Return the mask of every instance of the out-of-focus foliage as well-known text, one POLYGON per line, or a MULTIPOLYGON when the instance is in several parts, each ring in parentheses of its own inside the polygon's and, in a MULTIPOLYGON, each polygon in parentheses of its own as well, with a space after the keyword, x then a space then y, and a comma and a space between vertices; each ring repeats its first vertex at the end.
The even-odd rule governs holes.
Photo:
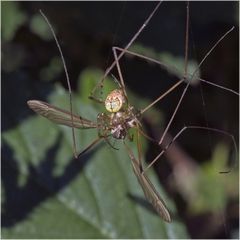
MULTIPOLYGON (((188 210, 191 214, 214 213, 221 211, 227 207, 228 199, 229 197, 235 199, 239 197, 238 186, 238 171, 237 167, 233 168, 230 173, 219 173, 226 170, 226 162, 228 158, 229 151, 229 147, 224 144, 220 144, 216 146, 216 147, 213 155, 211 159, 204 164, 201 168, 197 168, 193 173, 187 177, 183 174, 178 174, 178 181, 177 185, 180 192, 188 204, 188 210)), ((234 161, 237 161, 237 156, 235 151, 234 161)))
MULTIPOLYGON (((171 224, 166 223, 159 218, 144 199, 142 191, 132 171, 129 157, 121 143, 114 143, 119 150, 114 150, 104 142, 78 160, 73 159, 71 131, 68 127, 58 126, 41 117, 33 115, 14 128, 3 133, 3 143, 8 146, 10 155, 5 157, 2 164, 6 167, 4 177, 11 178, 10 182, 3 181, 3 187, 5 191, 5 200, 3 204, 4 216, 11 226, 2 228, 3 237, 8 238, 26 237, 37 238, 131 238, 176 238, 187 237, 185 227, 176 220, 171 224), (22 206, 23 200, 30 205, 18 210, 17 216, 11 218, 18 205, 22 206), (10 189, 19 193, 18 204, 10 193, 10 189), (39 187, 41 190, 36 201, 31 201, 39 187)), ((83 116, 89 119, 95 120, 100 107, 85 104, 86 97, 76 93, 74 97, 74 108, 83 116)), ((67 92, 57 84, 48 98, 49 103, 68 109, 67 92)), ((77 131, 77 146, 83 148, 89 144, 97 135, 96 129, 77 131)), ((80 81, 79 90, 89 92, 92 84, 85 84, 96 76, 100 76, 98 71, 89 70, 83 73, 80 81)), ((166 196, 151 172, 149 172, 154 184, 163 197, 173 213, 175 212, 173 203, 166 196)), ((136 154, 136 143, 131 143, 131 147, 136 154)), ((110 89, 113 87, 111 83, 105 87, 110 89)))
POLYGON ((13 38, 16 31, 19 27, 20 26, 26 21, 26 17, 24 13, 23 12, 19 10, 19 4, 16 2, 9 2, 7 3, 1 4, 2 9, 1 13, 2 13, 1 19, 2 23, 1 25, 2 27, 1 31, 3 40, 9 41, 13 38))
MULTIPOLYGON (((204 164, 200 174, 197 178, 197 183, 195 192, 198 191, 197 198, 194 200, 192 199, 190 206, 195 213, 204 212, 215 212, 220 210, 218 209, 225 209, 227 206, 227 197, 236 198, 238 197, 238 169, 235 167, 229 174, 219 173, 222 171, 226 171, 226 162, 228 158, 228 147, 224 144, 219 144, 215 149, 214 154, 211 160, 204 164), (201 195, 198 193, 201 192, 201 195)), ((237 155, 235 155, 234 161, 237 161, 237 155)))
MULTIPOLYGON (((185 63, 185 59, 181 57, 178 57, 173 55, 168 52, 163 52, 159 53, 157 52, 153 49, 136 43, 129 49, 134 52, 151 58, 161 62, 165 64, 161 67, 166 70, 171 74, 175 75, 176 76, 180 79, 184 76, 184 72, 185 68, 184 69, 185 63)), ((192 82, 190 83, 195 85, 198 80, 196 79, 200 77, 200 69, 198 69, 198 65, 196 61, 192 60, 188 60, 188 67, 187 69, 189 77, 191 77, 187 79, 192 82), (190 76, 193 75, 193 77, 190 76)), ((153 63, 151 62, 149 61, 149 63, 153 63)))
MULTIPOLYGON (((163 190, 152 170, 148 172, 156 187, 163 197, 173 216, 173 223, 169 224, 162 221, 152 210, 150 205, 146 202, 141 189, 132 171, 129 158, 121 142, 111 142, 120 150, 115 150, 105 143, 100 144, 86 154, 78 161, 73 158, 71 129, 63 126, 58 126, 41 117, 36 115, 27 108, 26 101, 33 98, 46 101, 64 109, 69 109, 69 99, 67 91, 58 82, 53 86, 51 82, 64 77, 62 63, 56 51, 51 53, 47 63, 44 60, 45 52, 41 51, 39 62, 35 61, 35 49, 43 43, 55 47, 50 30, 40 15, 35 10, 33 15, 24 13, 24 7, 17 2, 2 2, 2 13, 2 100, 3 104, 2 119, 3 130, 2 135, 2 237, 7 238, 189 238, 184 223, 178 219, 177 213, 174 203, 163 190), (23 25, 25 33, 19 37, 20 41, 13 39, 23 25), (24 35, 27 31, 34 33, 29 38, 24 35), (42 63, 39 72, 35 66, 42 63)), ((219 174, 218 171, 224 170, 229 146, 224 143, 216 146, 213 156, 194 172, 187 175, 181 174, 181 181, 177 182, 177 191, 185 201, 187 214, 190 218, 199 215, 215 214, 225 210, 229 200, 236 201, 238 197, 238 168, 227 174, 219 174)), ((73 103, 74 111, 89 119, 95 121, 98 113, 105 110, 102 106, 88 99, 89 94, 103 73, 99 69, 77 70, 81 73, 73 103)), ((135 44, 131 50, 154 58, 177 68, 176 72, 172 67, 168 72, 172 75, 181 77, 183 72, 184 58, 173 55, 168 52, 158 52, 153 49, 140 44, 135 44)), ((145 120, 156 126, 154 133, 158 131, 170 119, 161 113, 159 109, 152 108, 146 112, 145 120)), ((97 130, 90 130, 76 131, 78 150, 82 149, 90 143, 97 135, 97 130)), ((128 90, 130 103, 140 109, 148 105, 152 101, 144 97, 133 94, 128 90)), ((157 85, 169 81, 164 78, 152 85, 146 76, 142 82, 136 77, 138 86, 142 85, 143 91, 147 93, 146 85, 153 86, 153 90, 158 91, 157 85)), ((183 116, 187 118, 199 112, 199 108, 195 107, 195 99, 188 101, 188 105, 184 105, 189 113, 183 116), (189 105, 196 109, 188 110, 189 105)), ((104 98, 109 91, 117 86, 110 77, 102 90, 97 95, 104 98)), ((188 71, 193 73, 197 66, 196 61, 189 61, 188 71)), ((199 135, 195 134, 195 138, 189 138, 188 143, 193 143, 199 147, 199 135)), ((150 145, 142 139, 144 153, 149 152, 150 145)), ((206 114, 207 107, 214 104, 214 93, 211 99, 203 108, 206 114)), ((217 118, 218 104, 211 113, 217 118)), ((68 66, 76 68, 72 61, 68 57, 68 66)), ((99 49, 95 46, 89 48, 94 52, 99 49)), ((136 154, 136 147, 134 142, 131 147, 136 154)), ((230 217, 237 219, 235 211, 230 217)), ((231 235, 238 236, 238 232, 234 231, 231 235)), ((166 181, 174 180, 171 175, 166 181)), ((30 11, 25 4, 25 11, 30 11)), ((227 117, 223 112, 221 118, 227 117)), ((216 120, 212 120, 214 127, 216 120)), ((62 43, 66 48, 67 43, 62 43)), ((136 72, 141 69, 137 67, 136 72)), ((205 114, 207 120, 209 115, 205 114)), ((178 124, 176 120, 173 125, 178 124)), ((162 106, 162 102, 157 105, 162 106)))
MULTIPOLYGON (((32 32, 40 36, 42 39, 47 40, 53 39, 53 35, 52 34, 50 30, 49 32, 49 27, 44 19, 42 15, 40 15, 40 12, 36 14, 31 18, 30 24, 30 28, 32 32)), ((56 33, 57 35, 57 29, 54 29, 54 30, 56 33)))
POLYGON ((44 81, 50 81, 57 77, 62 71, 63 69, 62 61, 61 61, 60 57, 56 57, 52 58, 48 66, 42 69, 40 73, 40 79, 44 81))

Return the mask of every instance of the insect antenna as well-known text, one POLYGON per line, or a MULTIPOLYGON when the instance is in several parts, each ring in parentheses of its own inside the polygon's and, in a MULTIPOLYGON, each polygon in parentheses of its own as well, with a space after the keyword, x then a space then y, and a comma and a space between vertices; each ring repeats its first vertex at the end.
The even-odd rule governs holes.
MULTIPOLYGON (((75 131, 73 121, 73 112, 72 95, 72 91, 69 76, 65 60, 60 45, 53 28, 51 24, 46 16, 42 11, 41 8, 39 11, 41 15, 42 15, 49 27, 51 31, 55 41, 60 54, 63 65, 66 78, 68 87, 69 95, 70 109, 72 125, 71 130, 72 128, 73 146, 74 154, 75 158, 78 158, 78 155, 76 149, 76 144, 75 131)), ((80 118, 81 120, 81 117, 80 118)))

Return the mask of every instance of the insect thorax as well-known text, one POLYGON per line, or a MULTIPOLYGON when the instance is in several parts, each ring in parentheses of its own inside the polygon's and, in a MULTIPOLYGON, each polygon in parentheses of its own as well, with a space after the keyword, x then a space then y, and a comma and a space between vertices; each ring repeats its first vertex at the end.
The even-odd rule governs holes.
POLYGON ((109 93, 105 101, 105 108, 110 113, 102 113, 98 115, 98 130, 99 136, 106 137, 110 135, 114 138, 119 139, 124 139, 128 134, 128 130, 131 128, 136 127, 140 125, 139 119, 140 115, 140 112, 136 110, 133 106, 130 106, 127 102, 124 94, 121 89, 115 89, 109 93))
POLYGON ((139 119, 140 115, 138 111, 133 108, 135 107, 130 106, 129 105, 127 109, 112 113, 108 114, 109 113, 100 113, 98 116, 98 132, 100 136, 104 136, 106 137, 110 135, 114 138, 119 139, 125 139, 128 134, 128 130, 131 128, 136 127, 140 125, 139 119))
POLYGON ((130 105, 126 111, 120 111, 116 113, 112 113, 111 120, 112 129, 111 130, 112 136, 117 139, 125 139, 128 133, 128 130, 131 128, 137 127, 140 123, 137 115, 135 109, 131 106, 130 105))

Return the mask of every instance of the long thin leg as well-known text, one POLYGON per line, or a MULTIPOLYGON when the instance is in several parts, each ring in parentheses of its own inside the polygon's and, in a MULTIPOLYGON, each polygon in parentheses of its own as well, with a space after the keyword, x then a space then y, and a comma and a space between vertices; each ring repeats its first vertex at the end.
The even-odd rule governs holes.
MULTIPOLYGON (((191 81, 189 81, 184 89, 182 94, 176 107, 167 125, 159 142, 159 145, 161 145, 173 121, 178 110, 187 91, 191 81)), ((209 55, 224 38, 235 28, 233 27, 223 35, 213 46, 207 53, 200 63, 197 68, 194 72, 192 76, 193 79, 201 66, 209 55)), ((185 52, 185 63, 187 66, 188 49, 188 43, 189 29, 188 24, 189 26, 189 2, 187 5, 187 17, 186 21, 187 21, 186 33, 185 52)), ((184 76, 187 76, 187 67, 186 65, 185 67, 185 72, 184 76)))
MULTIPOLYGON (((164 138, 168 131, 172 123, 179 108, 186 93, 190 85, 190 82, 192 81, 189 81, 184 89, 182 94, 176 107, 167 125, 161 138, 159 142, 159 145, 161 145, 164 139, 164 138)), ((198 66, 192 75, 192 78, 194 78, 200 67, 204 62, 209 55, 224 38, 235 28, 233 27, 223 35, 213 46, 207 53, 198 66)), ((187 6, 187 10, 186 27, 187 25, 186 32, 186 37, 185 52, 186 56, 185 57, 185 64, 187 64, 188 60, 188 54, 186 54, 188 51, 188 40, 189 18, 189 2, 188 2, 187 6)), ((187 71, 187 66, 185 66, 185 71, 187 71)), ((185 72, 184 76, 187 76, 187 72, 185 72)))
POLYGON ((158 141, 157 141, 151 137, 146 134, 141 128, 138 128, 139 133, 146 138, 155 144, 159 146, 158 141))
POLYGON ((182 76, 182 73, 176 67, 172 65, 166 64, 165 63, 155 59, 149 57, 142 54, 138 53, 128 50, 125 49, 117 46, 114 46, 113 48, 121 52, 119 55, 123 53, 126 53, 133 56, 137 57, 144 60, 148 62, 154 63, 158 65, 163 69, 172 74, 176 75, 177 77, 182 76))
MULTIPOLYGON (((147 18, 144 23, 138 30, 133 37, 125 47, 126 50, 130 47, 140 34, 148 24, 151 19, 163 1, 161 0, 156 6, 149 16, 147 18)), ((98 98, 97 100, 94 95, 97 89, 101 86, 102 86, 103 82, 104 81, 106 77, 110 72, 116 64, 116 62, 117 64, 116 59, 105 72, 103 76, 100 80, 99 82, 94 88, 91 92, 89 98, 94 99, 97 101, 99 101, 99 99, 98 98)), ((117 61, 119 61, 122 57, 124 54, 124 52, 117 57, 117 61)), ((102 102, 101 99, 100 102, 102 102)))
MULTIPOLYGON (((166 96, 176 88, 182 83, 184 82, 184 79, 182 79, 180 80, 166 91, 150 104, 148 106, 141 110, 141 114, 142 114, 147 110, 150 108, 155 104, 166 96)), ((124 81, 122 75, 119 63, 117 59, 117 55, 116 50, 119 50, 124 51, 126 50, 117 47, 113 47, 114 58, 115 56, 118 71, 121 83, 124 89, 124 93, 126 97, 127 96, 126 94, 124 81)), ((131 55, 135 55, 135 53, 128 51, 126 52, 131 53, 133 54, 131 55)), ((161 66, 162 63, 158 61, 157 61, 161 66)), ((141 57, 141 55, 138 55, 138 57, 141 57)), ((149 59, 150 61, 150 58, 149 59)))
MULTIPOLYGON (((176 75, 176 77, 177 77, 181 76, 181 72, 174 66, 169 64, 165 64, 165 63, 155 59, 145 56, 145 55, 130 51, 131 50, 126 50, 120 47, 116 46, 112 47, 120 52, 124 52, 128 54, 139 58, 147 61, 148 62, 152 62, 158 65, 165 70, 170 73, 176 75)), ((197 78, 198 81, 203 82, 205 83, 230 92, 238 96, 240 95, 239 93, 233 90, 211 82, 201 78, 197 78)), ((233 30, 235 28, 231 28, 229 31, 224 34, 225 35, 220 38, 223 38, 233 30)), ((192 75, 184 77, 187 79, 190 79, 188 80, 189 82, 192 77, 193 79, 192 75)), ((199 68, 198 66, 197 70, 199 68)))
MULTIPOLYGON (((234 136, 225 131, 219 129, 207 127, 197 126, 186 126, 182 128, 174 137, 164 148, 151 162, 144 170, 144 172, 146 171, 160 158, 174 142, 175 140, 181 136, 183 132, 184 132, 188 129, 195 129, 211 131, 217 133, 225 135, 230 138, 233 142, 234 147, 236 155, 237 157, 237 145, 234 136)), ((221 173, 226 173, 231 171, 231 169, 230 169, 226 171, 222 171, 221 173)))
MULTIPOLYGON (((170 66, 162 62, 148 57, 144 55, 140 54, 118 47, 114 47, 112 48, 119 51, 122 53, 124 52, 133 56, 146 60, 146 61, 155 63, 159 65, 170 73, 175 73, 175 74, 178 78, 180 75, 180 73, 178 69, 173 66, 170 66)), ((146 111, 159 101, 169 93, 172 91, 187 79, 195 77, 192 75, 188 77, 187 78, 187 73, 185 73, 185 77, 180 80, 168 90, 163 94, 160 96, 150 104, 140 111, 143 113, 146 111)), ((219 88, 232 93, 238 96, 240 95, 239 93, 233 90, 222 86, 211 82, 201 78, 198 78, 199 81, 219 88)), ((229 31, 224 34, 207 54, 201 62, 198 67, 194 74, 197 72, 200 66, 206 58, 210 53, 223 38, 233 30, 233 28, 232 27, 229 31)), ((186 66, 185 69, 186 71, 186 66)))
MULTIPOLYGON (((186 30, 186 32, 185 39, 186 39, 185 44, 185 69, 184 78, 182 79, 173 86, 164 94, 159 97, 153 102, 148 106, 141 110, 141 114, 147 110, 159 101, 170 92, 176 88, 178 86, 185 80, 188 74, 187 73, 188 54, 188 50, 189 24, 189 2, 187 5, 186 30)), ((187 91, 189 87, 191 81, 189 81, 184 89, 176 107, 168 123, 160 140, 159 141, 159 145, 161 145, 173 121, 178 110, 187 91)), ((204 62, 209 55, 224 38, 232 31, 233 31, 234 27, 233 27, 225 33, 213 46, 207 53, 204 58, 203 58, 194 72, 190 78, 194 78, 200 67, 204 62)), ((139 54, 136 54, 125 49, 121 49, 121 48, 116 47, 114 48, 122 51, 120 55, 126 52, 131 54, 142 58, 148 61, 154 62, 162 66, 167 69, 170 69, 167 66, 159 61, 155 60, 139 54)), ((233 90, 225 88, 221 86, 218 86, 221 88, 229 91, 229 90, 235 94, 239 95, 239 93, 233 91, 233 90)), ((202 81, 211 85, 216 85, 204 80, 202 81)))
POLYGON ((89 150, 99 142, 101 141, 99 140, 103 140, 103 137, 98 137, 93 141, 84 149, 77 155, 77 158, 79 158, 85 153, 89 150))
POLYGON ((118 74, 120 79, 121 87, 123 91, 125 97, 128 103, 127 93, 126 92, 125 85, 122 74, 118 58, 116 51, 116 50, 113 46, 112 50, 113 50, 114 59, 115 59, 118 72, 118 74))
MULTIPOLYGON (((121 86, 125 96, 126 100, 128 101, 125 85, 122 74, 116 50, 118 49, 122 49, 120 50, 125 51, 125 49, 117 48, 118 47, 114 47, 112 48, 114 56, 116 63, 117 68, 119 77, 120 79, 121 86)), ((141 114, 142 114, 147 110, 150 108, 156 103, 162 99, 166 96, 176 88, 183 82, 185 78, 180 80, 166 91, 161 95, 154 101, 146 107, 145 108, 141 110, 141 114)))
POLYGON ((142 146, 140 140, 140 136, 139 125, 137 128, 137 143, 138 155, 139 163, 142 167, 142 146))

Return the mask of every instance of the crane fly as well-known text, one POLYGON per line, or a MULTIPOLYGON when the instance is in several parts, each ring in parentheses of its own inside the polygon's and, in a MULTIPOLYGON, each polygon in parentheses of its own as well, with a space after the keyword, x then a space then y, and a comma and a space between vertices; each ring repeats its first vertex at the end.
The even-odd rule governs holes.
MULTIPOLYGON (((42 101, 36 100, 29 100, 27 103, 32 110, 55 123, 65 125, 72 128, 74 154, 77 159, 85 152, 102 140, 106 141, 109 145, 113 147, 109 140, 111 138, 121 140, 131 160, 133 170, 142 188, 146 198, 152 205, 158 214, 167 222, 171 222, 171 216, 164 202, 149 179, 146 174, 146 170, 150 168, 164 153, 179 136, 187 129, 201 129, 216 132, 230 136, 227 132, 213 128, 196 126, 186 126, 175 136, 171 142, 163 147, 163 141, 176 114, 190 84, 190 81, 185 81, 188 79, 193 79, 197 74, 200 67, 207 57, 220 42, 224 38, 233 30, 233 28, 226 32, 214 45, 207 53, 193 74, 188 74, 187 66, 188 60, 188 45, 189 13, 189 4, 187 4, 185 44, 185 65, 184 74, 178 82, 176 83, 154 101, 143 109, 139 110, 129 103, 120 65, 119 61, 126 53, 157 64, 161 67, 169 71, 174 68, 159 61, 131 51, 129 49, 141 32, 148 24, 162 2, 161 0, 156 6, 143 24, 124 48, 117 47, 113 47, 114 62, 109 67, 103 76, 90 94, 90 98, 100 103, 105 105, 106 112, 99 113, 95 122, 87 119, 78 115, 73 114, 72 107, 71 87, 65 61, 58 41, 53 29, 46 16, 40 11, 50 28, 54 37, 61 56, 65 72, 69 90, 70 102, 70 111, 66 111, 42 101), (154 105, 183 83, 186 84, 181 96, 169 122, 162 135, 161 139, 157 141, 148 136, 144 131, 142 126, 141 119, 143 114, 154 105), (143 167, 141 156, 141 151, 140 136, 144 136, 151 141, 155 142, 162 149, 146 168, 143 167), (75 134, 75 128, 82 129, 97 129, 98 137, 91 142, 85 149, 78 154, 76 151, 75 134), (118 87, 110 92, 104 100, 95 97, 96 90, 103 86, 104 81, 114 67, 117 67, 118 77, 114 79, 118 87), (133 137, 130 133, 130 129, 136 129, 136 135, 138 154, 137 158, 127 143, 127 140, 132 141, 133 137)), ((199 78, 198 80, 206 84, 213 85, 237 95, 240 95, 232 90, 199 78)))

